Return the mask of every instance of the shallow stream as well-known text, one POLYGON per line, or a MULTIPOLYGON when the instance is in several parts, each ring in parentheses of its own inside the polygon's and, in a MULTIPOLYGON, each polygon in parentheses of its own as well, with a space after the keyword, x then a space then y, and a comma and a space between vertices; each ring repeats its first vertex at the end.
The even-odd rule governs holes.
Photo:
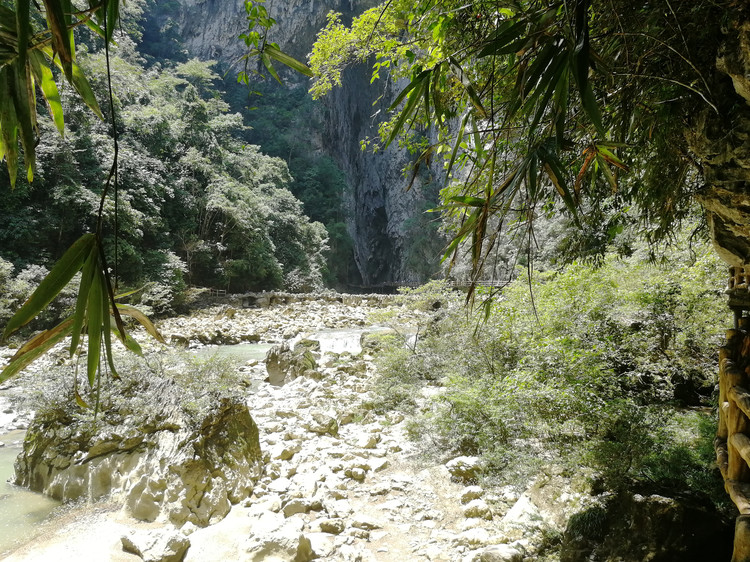
MULTIPOLYGON (((41 494, 13 485, 8 482, 14 475, 14 460, 21 451, 24 431, 14 431, 0 436, 0 440, 4 445, 0 447, 0 559, 15 547, 33 540, 41 531, 39 524, 51 515, 60 503, 41 494)), ((344 353, 359 354, 362 349, 360 343, 362 334, 376 332, 386 331, 386 328, 372 327, 368 328, 328 329, 306 334, 302 337, 319 341, 322 353, 344 353)), ((272 344, 244 343, 235 345, 205 346, 193 352, 203 357, 229 357, 243 362, 252 361, 263 361, 272 344)))
POLYGON ((13 477, 14 471, 13 467, 15 459, 21 450, 21 445, 24 435, 24 431, 14 431, 0 437, 0 442, 4 444, 0 449, 0 557, 17 545, 27 542, 38 533, 39 523, 46 519, 60 503, 41 494, 8 483, 9 479, 13 477))

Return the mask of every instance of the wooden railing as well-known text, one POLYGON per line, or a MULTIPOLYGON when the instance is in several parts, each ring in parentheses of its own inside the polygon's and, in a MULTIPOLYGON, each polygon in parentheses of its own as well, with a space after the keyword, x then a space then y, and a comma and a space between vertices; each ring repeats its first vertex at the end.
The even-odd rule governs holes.
POLYGON ((729 306, 734 312, 735 328, 726 332, 726 343, 721 349, 719 355, 719 375, 718 430, 714 443, 718 467, 723 477, 726 490, 739 512, 735 525, 733 562, 750 562, 750 317, 745 316, 745 311, 750 310, 750 266, 730 267, 728 284, 729 306))

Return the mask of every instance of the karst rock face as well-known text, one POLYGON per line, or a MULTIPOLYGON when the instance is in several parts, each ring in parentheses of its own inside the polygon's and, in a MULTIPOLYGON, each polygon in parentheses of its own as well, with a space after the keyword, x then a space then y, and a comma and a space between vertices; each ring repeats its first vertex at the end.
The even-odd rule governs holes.
MULTIPOLYGON (((319 108, 324 126, 317 139, 310 139, 312 148, 333 158, 346 176, 348 190, 344 195, 347 227, 354 243, 354 254, 363 285, 370 286, 386 282, 407 280, 413 277, 406 263, 408 221, 423 211, 425 198, 419 179, 409 190, 410 178, 404 175, 403 170, 411 158, 407 151, 394 146, 377 153, 361 150, 361 139, 378 137, 378 125, 400 85, 389 83, 384 93, 382 82, 371 84, 371 69, 365 64, 346 69, 342 87, 336 88, 321 101, 319 108)), ((246 51, 244 43, 237 37, 248 29, 243 0, 179 0, 179 10, 175 17, 183 43, 192 57, 235 63, 246 51)), ((267 4, 269 13, 277 22, 269 38, 291 54, 304 61, 319 30, 325 26, 327 14, 331 11, 342 12, 344 22, 378 3, 373 0, 287 0, 267 4)), ((306 78, 281 70, 288 87, 308 87, 306 78)), ((433 181, 442 182, 442 166, 436 165, 427 173, 433 181)))
POLYGON ((705 185, 697 197, 705 209, 714 244, 721 257, 732 266, 750 263, 750 22, 745 22, 729 30, 723 45, 718 54, 716 67, 725 83, 725 91, 721 92, 721 103, 718 111, 706 110, 698 118, 696 126, 688 132, 688 141, 692 150, 700 158, 705 185), (731 84, 726 80, 727 76, 731 79, 731 84))

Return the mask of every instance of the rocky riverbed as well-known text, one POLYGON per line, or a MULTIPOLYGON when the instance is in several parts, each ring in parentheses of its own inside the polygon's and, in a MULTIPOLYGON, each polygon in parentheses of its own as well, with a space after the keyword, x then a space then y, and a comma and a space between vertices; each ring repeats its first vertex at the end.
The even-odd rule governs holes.
MULTIPOLYGON (((200 520, 170 508, 139 518, 115 490, 95 502, 72 504, 45 524, 43 534, 9 555, 6 560, 75 560, 220 561, 229 560, 302 562, 315 559, 335 561, 509 561, 560 559, 560 546, 573 513, 598 513, 603 498, 592 496, 585 475, 567 476, 551 466, 524 488, 484 488, 478 484, 479 459, 469 457, 447 458, 423 453, 430 445, 408 439, 408 419, 398 412, 378 414, 368 406, 369 392, 376 373, 377 339, 366 335, 379 330, 369 315, 374 311, 384 312, 404 332, 429 323, 433 311, 415 311, 386 297, 352 297, 302 298, 283 296, 262 300, 210 308, 193 315, 161 321, 158 326, 170 343, 189 348, 250 342, 273 345, 267 361, 252 359, 239 364, 247 407, 258 428, 261 467, 244 498, 233 498, 219 516, 200 520)), ((668 498, 635 495, 632 502, 637 512, 671 513, 672 526, 686 525, 684 510, 668 498)), ((44 359, 42 364, 0 390, 0 395, 17 405, 28 377, 39 376, 48 365, 65 361, 63 349, 44 359)), ((29 413, 5 406, 3 431, 28 426, 29 413)), ((566 560, 580 560, 589 545, 568 536, 566 560)), ((146 343, 147 359, 170 353, 153 342, 146 343)), ((426 409, 428 398, 419 398, 426 409)), ((122 474, 117 482, 129 481, 122 474)))

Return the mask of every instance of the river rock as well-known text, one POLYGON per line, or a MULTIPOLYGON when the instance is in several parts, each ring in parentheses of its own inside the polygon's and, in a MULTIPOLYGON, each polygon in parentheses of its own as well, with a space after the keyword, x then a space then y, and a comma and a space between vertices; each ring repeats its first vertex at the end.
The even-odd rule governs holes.
POLYGON ((301 376, 309 376, 313 378, 320 378, 320 373, 316 371, 317 367, 317 361, 313 352, 319 349, 319 343, 311 340, 301 340, 293 348, 286 342, 273 347, 266 353, 265 364, 269 375, 268 382, 275 386, 281 386, 301 376))
POLYGON ((253 522, 251 534, 244 546, 245 554, 244 560, 251 562, 273 561, 278 562, 307 562, 313 559, 314 555, 310 541, 302 532, 304 525, 301 520, 293 518, 285 519, 283 515, 266 511, 253 522))
POLYGON ((458 480, 470 480, 476 477, 481 468, 481 462, 478 457, 460 456, 448 461, 445 466, 453 477, 458 480))
POLYGON ((514 546, 506 544, 499 544, 483 548, 472 555, 471 562, 521 562, 523 559, 523 553, 514 546))
POLYGON ((185 391, 169 379, 143 375, 139 378, 110 383, 112 395, 105 398, 111 403, 94 419, 76 412, 74 403, 67 409, 51 409, 35 417, 15 466, 15 483, 64 501, 86 498, 92 500, 107 496, 122 500, 126 511, 137 519, 151 521, 161 517, 180 527, 188 521, 201 527, 216 522, 225 516, 232 505, 249 496, 260 476, 261 454, 257 427, 243 401, 228 397, 206 397, 201 406, 184 407, 185 391))
POLYGON ((189 539, 177 531, 161 530, 145 530, 137 531, 133 530, 121 537, 123 550, 137 555, 145 562, 180 562, 184 557, 186 552, 190 545, 189 539))

